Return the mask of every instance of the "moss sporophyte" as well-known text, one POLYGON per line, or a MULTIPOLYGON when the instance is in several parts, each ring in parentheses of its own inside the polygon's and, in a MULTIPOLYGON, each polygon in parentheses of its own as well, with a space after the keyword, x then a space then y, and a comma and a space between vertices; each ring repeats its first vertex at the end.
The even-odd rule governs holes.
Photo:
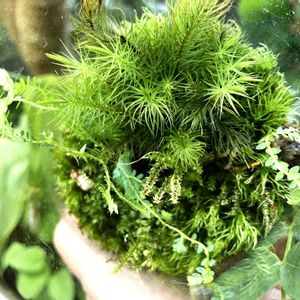
POLYGON ((259 241, 267 237, 275 223, 282 219, 291 204, 299 204, 299 168, 289 168, 289 162, 279 152, 283 135, 276 130, 282 125, 291 143, 299 143, 299 128, 297 124, 288 125, 287 114, 291 111, 294 100, 286 86, 284 76, 278 71, 276 57, 264 46, 254 49, 244 39, 238 25, 233 21, 225 22, 225 15, 229 8, 229 1, 206 0, 182 0, 171 6, 165 15, 155 15, 145 8, 143 16, 132 23, 125 20, 118 22, 107 17, 103 9, 97 8, 91 24, 84 13, 77 23, 77 56, 48 55, 65 68, 64 74, 53 80, 33 79, 15 84, 15 93, 30 104, 34 100, 34 109, 48 111, 52 119, 50 123, 54 136, 33 134, 30 139, 36 143, 51 146, 56 158, 56 171, 60 193, 71 213, 77 217, 81 228, 104 248, 117 254, 122 264, 127 264, 134 268, 156 270, 172 275, 188 276, 189 284, 211 284, 219 263, 241 252, 254 249, 259 241))

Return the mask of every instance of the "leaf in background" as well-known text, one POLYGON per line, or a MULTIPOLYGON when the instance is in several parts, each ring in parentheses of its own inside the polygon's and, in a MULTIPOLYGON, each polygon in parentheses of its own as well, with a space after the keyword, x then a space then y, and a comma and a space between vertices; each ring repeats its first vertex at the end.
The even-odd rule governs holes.
POLYGON ((51 206, 52 203, 48 203, 44 204, 43 208, 47 205, 50 207, 46 207, 45 212, 44 211, 38 227, 38 231, 37 233, 39 238, 45 242, 50 243, 52 242, 53 235, 54 229, 57 224, 59 220, 59 215, 55 207, 51 206))
POLYGON ((281 262, 276 255, 268 250, 268 248, 260 248, 255 250, 251 256, 243 260, 234 267, 221 275, 216 281, 215 286, 215 293, 212 300, 222 299, 231 300, 242 300, 240 299, 255 300, 260 299, 263 295, 271 289, 278 280, 279 276, 279 271, 281 266, 281 262))
POLYGON ((299 279, 300 277, 300 243, 298 243, 292 247, 290 251, 289 251, 285 261, 284 261, 280 271, 280 276, 281 284, 284 289, 285 292, 294 299, 299 299, 300 291, 299 279))
POLYGON ((113 178, 119 186, 123 188, 125 198, 128 199, 128 204, 134 209, 142 213, 145 217, 150 217, 149 211, 145 208, 145 205, 149 205, 146 201, 141 198, 140 193, 142 189, 142 182, 140 178, 136 174, 135 170, 132 169, 131 164, 131 157, 130 152, 126 152, 120 156, 115 169, 113 172, 113 178), (146 204, 144 205, 142 203, 142 202, 146 204))
POLYGON ((53 275, 50 280, 47 290, 49 296, 51 300, 60 300, 62 299, 67 300, 72 300, 74 299, 75 291, 75 285, 72 277, 67 269, 63 268, 53 275))
POLYGON ((16 286, 18 291, 22 296, 25 299, 32 299, 37 297, 44 289, 48 281, 49 277, 49 271, 47 270, 42 271, 44 272, 36 273, 30 273, 22 272, 18 274, 16 286))
POLYGON ((8 237, 18 223, 22 215, 26 198, 26 193, 28 178, 29 152, 29 146, 25 144, 19 144, 0 139, 0 251, 8 237))
POLYGON ((290 195, 290 198, 288 202, 291 205, 299 205, 300 203, 300 189, 298 188, 294 190, 293 190, 290 195))
POLYGON ((240 299, 254 300, 258 299, 274 286, 274 285, 279 279, 279 271, 282 264, 276 255, 269 250, 276 242, 284 237, 288 234, 288 228, 284 222, 277 222, 268 236, 264 238, 250 255, 235 266, 222 274, 216 281, 214 298, 213 296, 212 300, 222 299, 231 300, 242 300, 240 299))
POLYGON ((2 265, 3 269, 5 269, 9 266, 11 261, 13 260, 15 256, 17 256, 21 253, 26 250, 26 246, 18 242, 13 242, 8 249, 7 249, 2 258, 2 265))
POLYGON ((5 253, 3 258, 3 262, 5 266, 9 266, 20 272, 32 272, 30 273, 39 272, 45 270, 47 266, 45 252, 40 247, 36 246, 31 246, 27 247, 22 245, 18 243, 13 243, 8 249, 5 253))

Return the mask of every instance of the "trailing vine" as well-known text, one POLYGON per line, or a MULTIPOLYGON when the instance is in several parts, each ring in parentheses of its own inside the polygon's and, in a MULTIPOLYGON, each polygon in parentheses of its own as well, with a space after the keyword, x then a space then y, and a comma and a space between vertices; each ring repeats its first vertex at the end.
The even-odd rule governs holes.
POLYGON ((288 203, 292 205, 300 205, 300 165, 291 166, 280 158, 280 154, 283 151, 287 151, 284 147, 284 143, 289 140, 289 144, 285 147, 291 147, 290 152, 293 151, 295 156, 299 156, 299 151, 292 149, 297 147, 300 148, 300 132, 298 128, 290 126, 291 127, 280 127, 274 132, 264 137, 259 143, 256 148, 258 150, 264 150, 267 155, 264 161, 264 165, 273 169, 277 173, 274 179, 275 181, 279 181, 283 179, 287 180, 289 182, 289 186, 290 194, 288 199, 288 203))

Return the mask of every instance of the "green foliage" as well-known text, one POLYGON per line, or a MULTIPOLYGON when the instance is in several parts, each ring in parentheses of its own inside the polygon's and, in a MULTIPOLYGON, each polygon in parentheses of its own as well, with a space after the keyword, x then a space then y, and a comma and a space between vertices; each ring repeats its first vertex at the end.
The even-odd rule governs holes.
MULTIPOLYGON (((65 73, 56 80, 22 80, 15 86, 15 92, 24 103, 32 106, 32 111, 49 110, 50 123, 27 139, 53 149, 60 194, 70 211, 78 217, 80 227, 104 248, 117 254, 122 265, 128 264, 138 269, 145 267, 174 275, 188 275, 190 283, 208 284, 214 280, 214 264, 242 251, 251 251, 257 244, 259 239, 267 236, 276 222, 283 216, 290 198, 289 186, 286 181, 299 169, 290 169, 287 179, 275 180, 274 170, 263 163, 266 155, 256 148, 260 139, 266 141, 269 134, 285 123, 294 101, 285 84, 284 76, 278 72, 276 59, 266 47, 254 49, 245 42, 238 26, 233 22, 225 23, 224 18, 229 3, 215 0, 183 0, 171 6, 168 14, 156 16, 146 9, 143 16, 130 23, 124 20, 118 23, 102 14, 100 19, 89 27, 85 20, 78 21, 78 59, 70 53, 69 57, 52 54, 48 55, 65 68, 65 73)), ((264 277, 273 266, 277 267, 278 259, 269 250, 258 248, 256 258, 266 272, 261 273, 264 277)), ((265 285, 258 280, 248 286, 254 287, 253 296, 261 294, 274 278, 270 276, 270 281, 265 285)), ((258 270, 245 261, 245 268, 252 274, 258 270)), ((245 275, 244 280, 248 283, 250 279, 245 275)))
MULTIPOLYGON (((291 223, 277 223, 267 238, 260 242, 254 251, 244 259, 239 262, 233 267, 226 272, 220 275, 216 280, 213 286, 214 290, 214 297, 211 299, 242 299, 246 298, 250 300, 260 299, 267 291, 271 290, 276 282, 280 283, 284 293, 295 299, 299 294, 298 288, 299 256, 299 243, 294 242, 298 240, 292 238, 299 225, 299 208, 294 208, 292 213, 295 217, 295 221, 291 223), (284 249, 284 256, 282 260, 276 256, 276 252, 282 252, 284 249), (288 234, 288 238, 285 246, 284 239, 288 234)), ((198 289, 202 288, 200 285, 198 289)))
POLYGON ((128 152, 120 156, 119 160, 113 173, 113 177, 119 185, 121 187, 124 189, 124 196, 126 197, 121 196, 121 199, 125 201, 134 209, 142 213, 146 217, 150 217, 150 214, 146 207, 147 207, 147 204, 143 202, 140 193, 141 188, 142 184, 141 180, 136 176, 136 171, 131 168, 130 163, 131 163, 130 158, 130 153, 128 152))
POLYGON ((300 248, 300 244, 298 243, 292 247, 288 253, 286 258, 280 271, 280 278, 282 286, 286 293, 292 297, 292 298, 297 299, 300 293, 300 290, 298 282, 300 266, 299 262, 300 248))
POLYGON ((30 273, 20 272, 17 279, 16 286, 18 291, 22 296, 25 299, 33 299, 37 297, 43 290, 49 278, 49 275, 47 271, 43 270, 43 272, 37 273, 30 273))
POLYGON ((54 300, 59 299, 74 299, 74 295, 75 289, 74 282, 69 272, 63 268, 57 272, 52 274, 48 264, 46 255, 43 249, 37 246, 26 246, 18 242, 13 242, 5 252, 2 259, 2 264, 4 269, 10 267, 17 271, 17 278, 16 287, 18 291, 24 299, 38 299, 46 291, 48 295, 48 299, 54 300))
POLYGON ((64 268, 60 269, 60 270, 53 274, 50 280, 48 287, 48 293, 51 300, 61 300, 59 299, 73 300, 75 295, 75 288, 73 279, 69 272, 64 268))
MULTIPOLYGON (((183 244, 183 241, 188 241, 205 251, 206 259, 210 258, 209 257, 209 252, 207 248, 201 243, 194 239, 189 237, 177 228, 168 224, 164 219, 166 218, 166 214, 161 213, 157 211, 153 208, 151 204, 144 200, 140 192, 141 188, 141 183, 135 175, 135 171, 132 170, 130 166, 130 153, 126 153, 120 157, 116 168, 114 171, 114 178, 119 181, 119 185, 123 187, 125 192, 124 197, 117 193, 121 200, 128 202, 127 198, 136 202, 135 203, 129 202, 129 204, 136 210, 143 214, 147 218, 154 217, 163 225, 172 231, 180 235, 180 238, 174 240, 172 247, 174 252, 183 253, 187 250, 183 244)), ((209 269, 209 263, 204 265, 209 269)))
POLYGON ((289 190, 288 203, 292 205, 300 205, 300 167, 296 165, 296 166, 289 167, 288 163, 280 160, 279 156, 282 151, 280 146, 286 151, 283 147, 282 142, 283 139, 289 140, 291 144, 291 153, 292 149, 293 143, 300 143, 300 134, 299 129, 292 127, 288 127, 284 128, 280 127, 275 132, 268 135, 263 138, 259 143, 256 148, 258 150, 264 150, 268 154, 264 160, 264 165, 273 169, 277 173, 274 180, 279 182, 284 179, 290 184, 288 186, 289 190))
POLYGON ((11 267, 18 271, 18 274, 16 286, 20 294, 26 299, 32 299, 37 297, 44 289, 49 278, 49 270, 48 266, 46 262, 46 257, 44 251, 40 248, 36 246, 27 247, 19 243, 15 242, 8 248, 3 257, 3 265, 6 267, 11 267))
POLYGON ((0 69, 0 84, 6 92, 0 103, 4 108, 0 117, 2 122, 1 133, 6 137, 10 137, 14 136, 15 142, 5 139, 1 139, 0 144, 1 159, 0 178, 0 213, 1 217, 0 224, 0 250, 2 248, 12 232, 20 222, 26 223, 25 227, 28 227, 37 234, 40 229, 42 234, 45 238, 44 241, 51 241, 52 237, 49 231, 53 230, 54 226, 58 219, 58 215, 52 202, 52 198, 54 194, 52 182, 51 178, 52 174, 52 169, 45 157, 49 157, 49 153, 25 142, 28 138, 28 131, 40 131, 39 122, 32 118, 29 113, 25 116, 24 114, 20 116, 18 124, 12 129, 5 112, 13 101, 22 100, 14 96, 15 91, 13 83, 6 71, 0 69), (45 220, 47 224, 47 230, 43 227, 39 227, 45 220), (52 227, 48 222, 52 217, 52 227), (28 117, 31 120, 29 125, 28 117), (43 204, 47 199, 48 202, 43 204), (36 222, 40 217, 40 221, 36 222), (30 224, 33 222, 38 224, 30 224))
POLYGON ((214 300, 221 299, 231 300, 238 299, 244 299, 255 300, 259 299, 275 285, 275 283, 279 281, 279 273, 282 266, 282 263, 273 251, 274 251, 273 245, 287 234, 287 228, 285 225, 278 223, 273 229, 269 236, 263 241, 259 243, 259 244, 253 252, 226 272, 220 275, 217 279, 214 285, 214 300))
POLYGON ((0 154, 1 158, 0 165, 0 219, 0 251, 1 251, 11 233, 19 222, 22 216, 25 205, 28 177, 29 155, 29 145, 24 145, 21 152, 19 144, 7 141, 8 140, 0 140, 0 154))
POLYGON ((223 274, 216 281, 216 285, 215 295, 212 299, 216 300, 219 299, 233 300, 244 299, 255 300, 259 299, 274 286, 278 279, 278 275, 280 267, 280 262, 276 255, 266 249, 261 249, 257 248, 253 253, 251 257, 243 260, 239 265, 223 274))
POLYGON ((186 246, 184 244, 184 240, 182 238, 178 238, 173 241, 173 251, 177 253, 185 253, 187 250, 186 246))
MULTIPOLYGON (((216 263, 217 262, 213 259, 209 260, 208 258, 204 258, 201 262, 201 266, 197 267, 194 273, 193 273, 189 276, 187 276, 187 280, 190 287, 191 286, 193 290, 196 286, 202 285, 209 284, 213 282, 215 273, 212 269, 208 268, 207 269, 207 264, 210 267, 214 267, 216 263)), ((211 253, 213 250, 213 248, 208 247, 208 249, 211 253)))
MULTIPOLYGON (((75 286, 71 275, 63 275, 60 283, 55 280, 52 284, 52 268, 60 263, 54 252, 51 247, 53 231, 59 217, 54 202, 54 193, 50 153, 46 150, 24 141, 33 141, 32 136, 47 128, 42 125, 42 121, 46 121, 45 115, 41 116, 31 111, 22 114, 13 129, 5 113, 12 101, 21 100, 13 96, 17 92, 12 81, 6 71, 0 69, 0 88, 2 86, 0 104, 4 109, 1 113, 1 133, 6 137, 14 137, 15 142, 5 139, 0 139, 0 152, 1 156, 0 169, 0 224, 1 280, 7 280, 6 273, 7 268, 13 269, 16 274, 16 282, 10 281, 6 283, 15 288, 24 299, 61 299, 60 285, 68 285, 67 299, 73 299, 75 286), (51 281, 51 293, 47 291, 51 281), (29 241, 35 245, 31 246, 26 245, 29 241), (46 255, 44 247, 48 250, 46 255)), ((33 95, 38 92, 32 90, 33 95)))
POLYGON ((45 254, 43 250, 39 246, 34 246, 27 248, 23 245, 16 242, 10 246, 3 257, 3 266, 5 267, 9 266, 21 272, 34 272, 32 273, 38 272, 42 270, 46 267, 45 254))
POLYGON ((201 267, 197 267, 196 270, 197 272, 192 274, 192 275, 187 277, 188 282, 190 286, 198 285, 203 284, 207 284, 211 283, 214 279, 214 271, 206 269, 207 268, 201 267))

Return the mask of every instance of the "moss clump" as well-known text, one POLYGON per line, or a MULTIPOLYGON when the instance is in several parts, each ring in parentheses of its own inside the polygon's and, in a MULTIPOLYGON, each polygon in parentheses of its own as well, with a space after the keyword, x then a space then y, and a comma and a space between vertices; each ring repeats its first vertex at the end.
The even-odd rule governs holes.
POLYGON ((66 73, 54 84, 30 83, 21 87, 24 96, 29 95, 45 106, 55 110, 54 123, 62 134, 56 141, 48 136, 45 141, 55 146, 57 157, 57 172, 61 194, 71 212, 78 217, 80 226, 92 239, 96 240, 106 249, 117 253, 122 263, 139 268, 145 267, 171 274, 183 275, 193 272, 196 267, 203 265, 202 282, 207 283, 213 280, 212 265, 242 250, 251 250, 256 244, 258 239, 269 233, 274 223, 282 214, 290 193, 286 178, 275 179, 274 169, 265 165, 266 155, 256 148, 259 141, 285 123, 293 102, 282 74, 278 72, 276 58, 264 47, 254 49, 245 42, 238 26, 233 22, 225 23, 223 19, 228 7, 228 3, 208 0, 183 0, 170 7, 169 14, 157 16, 146 10, 143 16, 132 24, 125 21, 118 25, 103 15, 88 21, 84 17, 79 23, 78 60, 73 57, 49 56, 65 67, 66 73))

